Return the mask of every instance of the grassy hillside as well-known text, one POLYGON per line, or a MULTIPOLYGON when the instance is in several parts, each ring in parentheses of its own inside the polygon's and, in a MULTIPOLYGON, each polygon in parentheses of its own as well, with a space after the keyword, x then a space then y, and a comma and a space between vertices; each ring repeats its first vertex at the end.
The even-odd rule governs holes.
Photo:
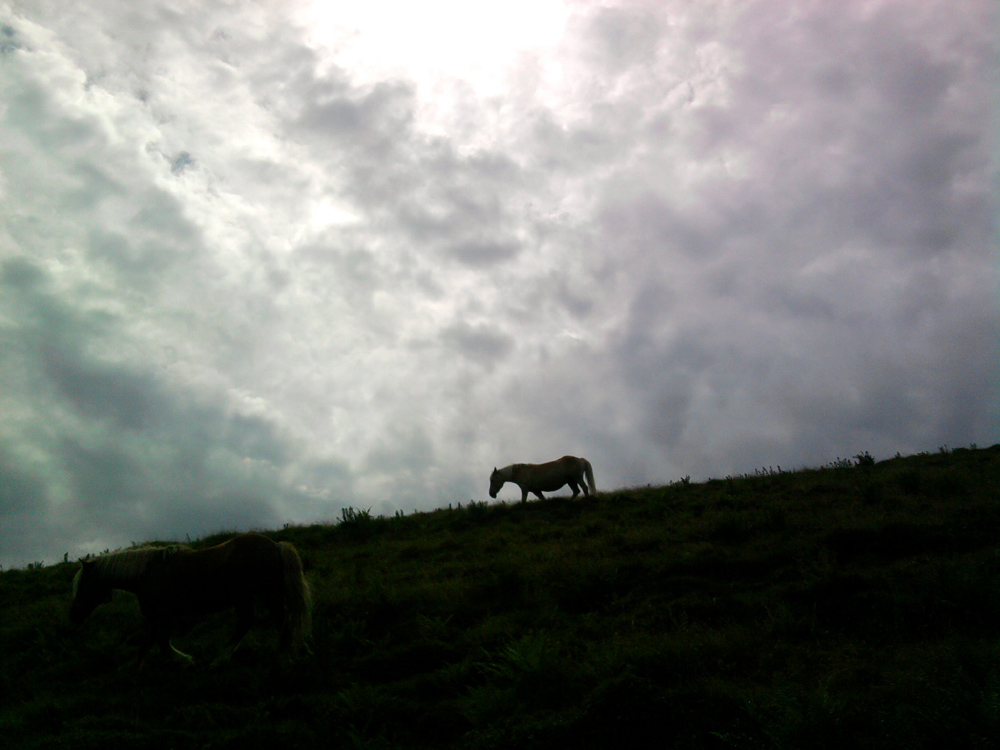
POLYGON ((605 493, 594 499, 467 506, 392 519, 348 511, 338 524, 287 529, 271 534, 298 546, 315 595, 314 657, 291 664, 275 655, 276 633, 264 627, 255 631, 230 663, 215 670, 206 666, 225 641, 229 615, 187 624, 174 641, 201 663, 185 669, 155 653, 141 672, 129 664, 141 624, 134 597, 121 593, 76 631, 66 622, 73 563, 0 573, 0 733, 7 747, 50 748, 320 747, 417 748, 625 747, 651 736, 660 746, 682 748, 907 748, 1000 747, 1000 445, 874 462, 866 455, 824 468, 605 493))

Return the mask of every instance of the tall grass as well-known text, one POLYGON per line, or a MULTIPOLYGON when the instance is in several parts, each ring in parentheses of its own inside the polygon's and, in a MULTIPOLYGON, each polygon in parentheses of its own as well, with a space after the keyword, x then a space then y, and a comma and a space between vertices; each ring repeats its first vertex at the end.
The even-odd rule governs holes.
POLYGON ((74 631, 66 620, 73 563, 0 573, 0 733, 7 746, 28 748, 151 747, 445 747, 464 748, 601 747, 648 743, 680 748, 989 747, 1000 744, 1000 446, 874 461, 868 454, 803 471, 764 470, 746 476, 603 493, 596 498, 466 506, 384 519, 352 508, 330 525, 285 528, 271 535, 297 545, 315 596, 313 657, 291 663, 278 654, 276 633, 257 628, 229 664, 213 670, 206 666, 224 644, 231 615, 184 622, 175 639, 200 662, 188 670, 155 655, 140 672, 130 663, 142 623, 133 597, 123 593, 74 631))

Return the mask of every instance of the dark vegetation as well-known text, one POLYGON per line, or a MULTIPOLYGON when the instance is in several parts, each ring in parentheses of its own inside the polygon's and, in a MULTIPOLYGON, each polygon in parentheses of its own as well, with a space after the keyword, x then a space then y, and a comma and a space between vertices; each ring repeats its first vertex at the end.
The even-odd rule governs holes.
POLYGON ((387 519, 348 509, 337 524, 284 529, 271 535, 297 545, 315 594, 314 657, 292 663, 277 655, 274 630, 256 629, 230 663, 214 670, 206 666, 223 644, 231 614, 186 624, 174 640, 200 662, 186 669, 155 653, 141 672, 129 663, 141 624, 134 598, 121 592, 76 631, 66 622, 74 563, 0 573, 0 736, 7 748, 246 748, 251 747, 496 748, 656 746, 678 748, 1000 748, 1000 446, 874 461, 866 454, 819 469, 783 472, 603 493, 595 499, 467 506, 387 519))

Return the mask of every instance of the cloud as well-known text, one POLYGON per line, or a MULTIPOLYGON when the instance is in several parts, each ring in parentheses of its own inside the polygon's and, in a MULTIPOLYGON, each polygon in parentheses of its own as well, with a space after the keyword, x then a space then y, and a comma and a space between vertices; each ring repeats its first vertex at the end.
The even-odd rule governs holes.
MULTIPOLYGON (((326 17, 304 29, 306 5, 258 8, 211 2, 185 9, 96 0, 73 7, 21 2, 0 6, 0 506, 0 564, 11 565, 155 538, 333 519, 346 504, 387 513, 482 498, 491 466, 577 453, 593 460, 602 488, 817 463, 865 450, 879 456, 997 440, 993 88, 998 45, 991 3, 926 3, 915 9, 890 2, 608 3, 546 7, 544 30, 517 35, 506 50, 455 44, 411 65, 380 41, 400 38, 390 13, 372 30, 362 12, 348 30, 326 17)), ((490 26, 469 15, 468 33, 490 26)))
POLYGON ((474 361, 489 365, 506 358, 514 347, 511 337, 482 325, 476 327, 461 323, 457 323, 443 331, 443 338, 447 344, 451 345, 462 355, 474 361))

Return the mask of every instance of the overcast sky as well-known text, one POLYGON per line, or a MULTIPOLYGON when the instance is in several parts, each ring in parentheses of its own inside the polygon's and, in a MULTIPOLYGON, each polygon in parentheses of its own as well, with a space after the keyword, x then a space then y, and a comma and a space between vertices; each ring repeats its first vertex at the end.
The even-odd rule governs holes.
POLYGON ((600 489, 828 463, 867 450, 876 458, 1000 441, 996 222, 998 21, 995 0, 759 0, 598 2, 436 0, 350 3, 111 0, 0 0, 0 565, 11 567, 145 541, 337 519, 345 505, 387 514, 486 499, 491 468, 576 454, 591 459, 600 489))

